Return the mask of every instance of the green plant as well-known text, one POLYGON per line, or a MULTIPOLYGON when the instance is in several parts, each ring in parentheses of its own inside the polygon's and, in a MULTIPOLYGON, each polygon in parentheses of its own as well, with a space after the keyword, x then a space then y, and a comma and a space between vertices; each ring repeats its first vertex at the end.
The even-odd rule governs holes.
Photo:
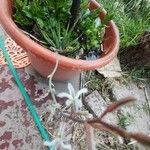
POLYGON ((43 27, 39 24, 37 25, 40 26, 40 30, 41 34, 45 40, 51 47, 56 48, 52 50, 59 52, 61 54, 63 54, 63 52, 67 53, 71 53, 75 51, 74 50, 79 48, 78 37, 76 38, 77 39, 73 38, 71 30, 63 28, 60 24, 60 23, 56 21, 56 20, 52 18, 53 19, 49 19, 46 23, 47 23, 47 25, 43 27), (51 34, 47 33, 50 32, 51 34))
MULTIPOLYGON (((135 47, 138 43, 138 38, 145 30, 149 29, 150 19, 150 1, 146 0, 111 0, 113 1, 106 0, 102 0, 100 1, 106 10, 111 13, 112 12, 114 13, 114 17, 113 18, 119 28, 121 41, 119 54, 122 56, 123 56, 126 51, 130 46, 135 45, 135 47)), ((123 69, 123 71, 128 72, 128 75, 125 76, 131 79, 137 80, 149 79, 150 77, 150 68, 147 66, 142 67, 144 68, 138 69, 128 69, 124 66, 127 64, 124 64, 123 69)))
POLYGON ((133 1, 127 0, 111 0, 113 1, 106 0, 102 0, 100 1, 106 9, 106 10, 111 13, 112 12, 114 13, 114 17, 113 17, 115 21, 118 26, 120 32, 121 42, 121 54, 125 49, 125 48, 131 45, 133 45, 137 43, 137 36, 143 32, 145 30, 149 28, 150 20, 150 2, 147 0, 131 0, 133 1))
POLYGON ((108 25, 109 21, 112 20, 113 16, 113 13, 107 13, 107 14, 104 20, 102 22, 99 18, 99 12, 101 12, 101 8, 94 10, 90 12, 90 10, 88 9, 83 9, 82 12, 80 19, 79 26, 79 31, 82 31, 83 44, 82 44, 84 48, 85 49, 89 50, 100 49, 100 44, 102 44, 103 38, 104 32, 105 34, 105 29, 108 25))
POLYGON ((88 5, 88 1, 78 0, 79 1, 74 1, 67 0, 63 1, 57 0, 23 0, 25 1, 20 0, 16 0, 14 10, 15 10, 14 17, 15 21, 20 27, 44 42, 46 47, 50 48, 51 50, 59 52, 61 54, 69 56, 73 56, 75 57, 78 53, 79 49, 84 49, 84 52, 87 53, 91 50, 96 50, 100 51, 100 45, 102 42, 103 37, 102 32, 108 24, 108 22, 112 19, 112 15, 108 15, 103 22, 100 22, 100 19, 97 18, 101 10, 99 9, 89 12, 88 5))
POLYGON ((149 81, 150 79, 150 67, 148 66, 143 66, 143 68, 139 69, 131 69, 125 68, 124 71, 125 69, 127 73, 123 74, 123 75, 127 80, 142 81, 149 81))
POLYGON ((118 125, 123 128, 126 129, 126 127, 130 125, 133 121, 134 118, 129 114, 125 114, 127 115, 120 113, 122 114, 118 114, 118 125))

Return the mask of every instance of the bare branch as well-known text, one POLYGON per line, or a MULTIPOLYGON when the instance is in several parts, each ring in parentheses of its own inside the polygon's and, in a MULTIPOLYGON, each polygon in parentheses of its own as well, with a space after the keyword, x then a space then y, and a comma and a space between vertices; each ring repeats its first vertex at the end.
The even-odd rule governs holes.
POLYGON ((109 106, 107 107, 105 111, 101 114, 100 119, 101 119, 107 114, 114 111, 115 110, 121 106, 122 106, 130 102, 132 102, 136 100, 134 97, 129 97, 125 98, 113 103, 109 106))
POLYGON ((101 126, 96 125, 95 127, 95 123, 100 123, 105 129, 106 130, 110 132, 110 131, 119 135, 122 137, 126 138, 129 139, 127 138, 132 138, 136 140, 140 143, 145 145, 150 146, 150 136, 148 136, 144 134, 140 133, 136 133, 128 132, 125 130, 114 125, 109 124, 103 121, 102 122, 99 118, 99 121, 95 122, 89 123, 92 127, 100 129, 102 129, 101 126))
POLYGON ((93 127, 86 123, 85 124, 86 137, 87 147, 88 145, 88 150, 95 150, 95 148, 94 135, 93 130, 95 129, 91 128, 93 127))
POLYGON ((142 133, 130 133, 130 137, 134 139, 140 143, 144 145, 150 146, 150 136, 148 136, 142 133))

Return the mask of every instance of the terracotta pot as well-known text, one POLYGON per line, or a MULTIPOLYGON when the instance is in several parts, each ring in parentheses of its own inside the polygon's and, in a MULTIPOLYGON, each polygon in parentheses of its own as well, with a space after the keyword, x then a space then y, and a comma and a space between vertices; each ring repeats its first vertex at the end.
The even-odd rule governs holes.
MULTIPOLYGON (((0 9, 0 21, 5 30, 16 43, 26 50, 31 61, 32 66, 42 75, 46 77, 48 75, 51 73, 55 65, 56 61, 56 54, 53 52, 43 47, 32 40, 28 37, 18 28, 14 22, 11 17, 12 11, 12 1, 14 0, 1 0, 0 9)), ((119 33, 117 28, 114 22, 110 20, 109 26, 106 30, 103 43, 104 51, 101 58, 96 60, 91 61, 83 60, 78 60, 70 58, 60 55, 59 60, 59 65, 57 70, 54 76, 54 79, 59 80, 66 80, 70 79, 74 76, 82 71, 93 70, 102 67, 110 62, 117 54, 119 47, 119 33)), ((89 6, 90 9, 94 9, 101 6, 94 0, 91 0, 89 6)), ((104 10, 100 15, 100 18, 103 19, 106 13, 104 10)))

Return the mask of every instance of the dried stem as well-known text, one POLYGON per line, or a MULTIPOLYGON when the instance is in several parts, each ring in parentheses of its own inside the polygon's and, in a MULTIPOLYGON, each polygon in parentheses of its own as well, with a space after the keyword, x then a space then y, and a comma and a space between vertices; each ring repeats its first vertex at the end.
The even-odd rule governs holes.
POLYGON ((127 139, 132 138, 136 140, 140 143, 145 145, 150 146, 150 136, 148 136, 144 134, 140 133, 136 133, 128 132, 125 130, 121 128, 119 128, 119 127, 105 122, 99 119, 100 120, 95 121, 95 122, 94 124, 94 122, 90 121, 89 124, 94 128, 102 129, 100 128, 102 127, 97 125, 97 124, 95 125, 95 123, 100 123, 98 124, 100 124, 110 132, 110 131, 119 135, 122 137, 127 138, 127 139))
POLYGON ((36 37, 29 33, 23 30, 22 31, 22 32, 34 40, 42 44, 47 44, 47 43, 36 38, 36 37))
POLYGON ((51 94, 52 98, 55 103, 57 103, 55 95, 55 90, 54 86, 52 82, 53 77, 58 67, 59 61, 59 56, 57 52, 56 53, 56 63, 54 68, 51 74, 48 76, 49 80, 49 91, 51 94))
POLYGON ((91 128, 93 127, 86 123, 85 124, 86 137, 87 147, 88 145, 88 150, 95 150, 95 148, 94 135, 93 130, 95 129, 91 128))
POLYGON ((129 97, 122 99, 116 102, 115 102, 106 108, 106 110, 102 113, 100 117, 101 119, 107 114, 114 111, 115 110, 121 106, 122 106, 131 102, 135 101, 136 99, 133 97, 129 97))
POLYGON ((60 110, 60 114, 64 117, 68 119, 73 120, 75 122, 82 123, 86 123, 87 121, 77 118, 74 117, 73 114, 65 113, 61 111, 60 110))

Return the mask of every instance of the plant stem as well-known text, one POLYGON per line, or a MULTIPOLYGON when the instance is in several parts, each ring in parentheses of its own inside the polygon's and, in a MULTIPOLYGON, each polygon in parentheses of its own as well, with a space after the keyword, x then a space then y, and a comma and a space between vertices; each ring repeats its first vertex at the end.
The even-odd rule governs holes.
POLYGON ((74 26, 74 22, 75 23, 79 13, 80 6, 81 0, 73 0, 72 3, 71 9, 70 10, 71 16, 69 22, 69 29, 70 29, 74 26))

